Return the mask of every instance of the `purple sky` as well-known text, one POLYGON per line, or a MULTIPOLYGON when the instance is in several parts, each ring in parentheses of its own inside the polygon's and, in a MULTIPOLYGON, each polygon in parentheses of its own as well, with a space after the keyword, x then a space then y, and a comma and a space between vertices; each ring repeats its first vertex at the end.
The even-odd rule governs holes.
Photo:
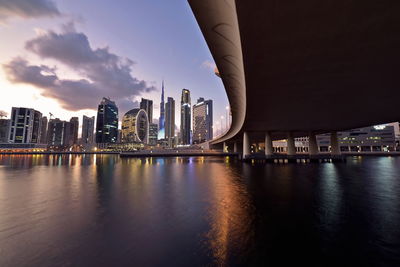
POLYGON ((152 99, 155 105, 154 118, 158 118, 160 97, 161 79, 165 80, 165 97, 172 96, 176 102, 176 125, 180 123, 179 108, 180 94, 183 87, 191 90, 193 104, 200 97, 214 100, 214 121, 221 121, 220 116, 226 116, 227 99, 221 80, 213 74, 214 62, 189 6, 186 0, 120 0, 116 1, 104 0, 0 0, 0 35, 3 39, 0 43, 0 87, 2 94, 0 101, 0 109, 9 112, 12 106, 25 106, 37 109, 46 115, 50 112, 64 120, 72 116, 94 115, 96 107, 103 96, 109 96, 116 101, 123 113, 136 105, 141 96, 152 99))

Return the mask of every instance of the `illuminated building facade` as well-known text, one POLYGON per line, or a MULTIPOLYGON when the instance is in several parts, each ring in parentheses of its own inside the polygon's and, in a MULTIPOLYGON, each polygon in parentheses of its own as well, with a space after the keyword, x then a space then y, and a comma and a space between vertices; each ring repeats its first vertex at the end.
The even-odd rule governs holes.
POLYGON ((158 133, 158 125, 154 123, 150 123, 149 126, 149 145, 157 145, 158 133))
POLYGON ((190 91, 187 89, 182 89, 181 102, 181 123, 180 127, 181 139, 181 143, 182 145, 186 145, 190 144, 191 134, 191 104, 190 91))
POLYGON ((171 147, 173 146, 173 140, 175 133, 175 101, 172 97, 168 97, 165 110, 166 112, 165 131, 165 138, 168 143, 168 146, 171 147))
MULTIPOLYGON (((395 130, 393 125, 379 125, 377 126, 363 127, 337 133, 339 146, 341 152, 369 152, 392 151, 396 151, 396 143, 395 130)), ((317 140, 318 150, 322 152, 329 152, 331 149, 330 133, 325 134, 317 135, 317 140)), ((309 152, 309 137, 301 137, 299 138, 295 138, 295 144, 296 152, 305 153, 309 152)), ((281 153, 287 152, 287 140, 278 140, 273 142, 273 146, 274 152, 281 153)))
POLYGON ((148 144, 149 140, 149 123, 146 111, 142 109, 137 108, 129 111, 123 116, 122 125, 122 131, 121 142, 124 143, 135 143, 133 142, 148 144))
POLYGON ((162 83, 162 89, 161 98, 160 109, 159 126, 158 135, 158 139, 164 139, 165 137, 165 111, 164 94, 164 80, 162 83))
MULTIPOLYGON (((378 125, 376 126, 366 127, 354 129, 347 131, 338 132, 338 140, 340 147, 341 151, 346 152, 346 151, 355 152, 369 152, 390 151, 394 151, 396 146, 395 133, 394 126, 388 125, 378 125)), ((318 144, 320 148, 320 151, 328 151, 330 144, 330 136, 331 135, 327 134, 317 136, 318 144)))
POLYGON ((40 134, 41 119, 42 115, 40 112, 29 108, 13 107, 11 113, 11 121, 9 131, 9 135, 8 142, 11 143, 38 143, 40 134))
POLYGON ((212 100, 204 100, 204 98, 199 98, 196 104, 193 105, 193 143, 196 144, 202 143, 209 140, 212 140, 213 136, 213 105, 212 100))
POLYGON ((96 143, 113 143, 117 142, 118 134, 118 108, 114 102, 107 98, 103 98, 101 102, 98 107, 96 127, 96 143))

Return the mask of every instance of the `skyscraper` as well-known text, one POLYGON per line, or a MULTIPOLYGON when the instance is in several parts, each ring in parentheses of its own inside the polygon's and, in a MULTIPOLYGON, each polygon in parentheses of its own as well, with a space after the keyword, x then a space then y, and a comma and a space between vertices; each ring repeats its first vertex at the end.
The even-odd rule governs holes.
POLYGON ((71 123, 66 121, 61 121, 61 120, 57 118, 55 119, 50 119, 49 123, 48 124, 47 137, 48 145, 53 146, 69 146, 72 140, 71 131, 71 123))
POLYGON ((33 126, 32 130, 32 134, 31 143, 40 143, 41 124, 42 114, 41 112, 34 110, 33 126))
POLYGON ((79 122, 79 118, 77 117, 72 117, 70 120, 71 125, 70 126, 70 131, 71 141, 70 139, 71 144, 78 144, 78 140, 79 122))
POLYGON ((122 125, 122 135, 121 140, 123 143, 127 143, 138 142, 147 144, 149 136, 149 124, 147 114, 145 110, 136 108, 129 111, 123 116, 122 125))
POLYGON ((165 137, 165 111, 164 94, 164 81, 162 81, 162 90, 160 108, 159 126, 158 134, 158 138, 160 139, 164 139, 165 137))
POLYGON ((158 133, 158 125, 154 123, 150 123, 149 126, 149 144, 152 145, 157 145, 158 133))
POLYGON ((41 125, 40 138, 39 143, 44 144, 48 143, 47 142, 47 134, 48 120, 46 116, 45 116, 41 118, 41 125))
POLYGON ((140 109, 142 109, 146 111, 148 117, 149 123, 152 123, 153 121, 153 101, 151 100, 142 98, 140 104, 140 109))
POLYGON ((199 98, 196 104, 193 105, 193 143, 201 143, 213 139, 213 111, 212 100, 204 100, 204 98, 199 98))
POLYGON ((167 97, 167 102, 165 106, 166 117, 165 124, 165 138, 168 142, 168 146, 172 147, 174 135, 175 135, 175 100, 171 97, 167 97))
POLYGON ((191 123, 191 104, 190 91, 187 89, 182 89, 181 102, 181 123, 180 127, 181 137, 181 144, 186 145, 190 144, 191 123))
POLYGON ((0 143, 7 143, 8 141, 8 137, 10 124, 10 120, 8 119, 0 119, 0 143))
POLYGON ((116 143, 118 136, 118 109, 115 103, 109 99, 104 97, 98 107, 96 127, 96 143, 116 143))
POLYGON ((82 126, 82 136, 81 140, 82 144, 91 144, 95 141, 93 139, 94 129, 95 117, 88 117, 84 115, 83 117, 82 126))
POLYGON ((38 142, 38 137, 40 134, 40 125, 41 113, 33 109, 27 108, 23 108, 13 107, 11 114, 11 122, 9 130, 9 135, 8 139, 10 143, 27 143, 38 142))

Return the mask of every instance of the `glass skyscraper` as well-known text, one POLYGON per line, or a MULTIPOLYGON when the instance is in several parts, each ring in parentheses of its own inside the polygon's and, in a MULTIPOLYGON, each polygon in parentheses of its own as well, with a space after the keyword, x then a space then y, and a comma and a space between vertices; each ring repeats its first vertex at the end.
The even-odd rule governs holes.
POLYGON ((40 143, 42 144, 46 144, 47 142, 47 133, 48 123, 48 119, 45 115, 43 118, 42 116, 41 123, 40 139, 40 143))
POLYGON ((159 126, 158 135, 158 139, 164 139, 165 137, 165 110, 164 93, 164 81, 162 81, 162 90, 160 108, 159 126))
POLYGON ((154 123, 150 123, 149 126, 149 144, 152 145, 157 145, 158 133, 158 125, 154 123))
POLYGON ((165 132, 165 138, 168 142, 168 144, 171 148, 173 145, 173 141, 175 134, 175 101, 172 97, 168 97, 167 100, 165 111, 166 111, 165 132))
POLYGON ((78 117, 72 117, 70 120, 71 126, 70 124, 71 145, 74 144, 78 144, 78 137, 79 125, 79 121, 78 117))
POLYGON ((109 99, 104 97, 98 107, 96 127, 96 143, 116 143, 118 138, 118 109, 115 103, 109 99))
POLYGON ((153 101, 151 100, 142 98, 140 104, 140 109, 142 109, 146 111, 148 117, 149 123, 152 123, 153 121, 153 101))
POLYGON ((186 145, 190 144, 191 135, 191 104, 190 91, 187 89, 182 89, 181 102, 181 123, 180 128, 181 140, 181 144, 186 145))
POLYGON ((212 100, 204 100, 204 98, 199 98, 196 104, 193 105, 193 143, 202 143, 209 140, 213 139, 213 109, 212 100))
POLYGON ((71 127, 71 123, 67 121, 63 121, 57 118, 53 119, 50 119, 48 123, 47 138, 47 144, 50 146, 62 147, 63 146, 68 147, 72 142, 71 127))
POLYGON ((93 139, 94 127, 95 119, 94 115, 93 117, 88 117, 84 115, 83 114, 82 127, 82 138, 81 143, 84 144, 92 144, 94 140, 93 139))

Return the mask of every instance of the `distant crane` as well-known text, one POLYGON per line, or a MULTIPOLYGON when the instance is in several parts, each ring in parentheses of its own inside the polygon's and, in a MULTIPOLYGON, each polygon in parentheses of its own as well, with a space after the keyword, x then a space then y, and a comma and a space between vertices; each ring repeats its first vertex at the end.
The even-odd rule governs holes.
POLYGON ((50 111, 49 113, 49 119, 51 120, 53 116, 54 118, 54 116, 50 111))

